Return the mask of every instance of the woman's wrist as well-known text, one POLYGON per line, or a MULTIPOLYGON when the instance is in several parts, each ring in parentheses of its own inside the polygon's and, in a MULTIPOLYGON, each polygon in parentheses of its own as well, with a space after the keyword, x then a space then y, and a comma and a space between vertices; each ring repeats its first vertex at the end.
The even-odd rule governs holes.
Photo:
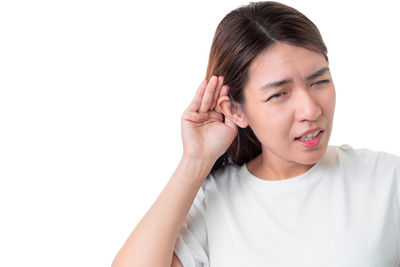
POLYGON ((210 172, 213 166, 214 162, 209 161, 202 159, 188 157, 184 155, 183 155, 179 163, 177 170, 178 171, 182 174, 182 178, 186 180, 191 183, 199 184, 200 183, 201 184, 208 175, 210 172))

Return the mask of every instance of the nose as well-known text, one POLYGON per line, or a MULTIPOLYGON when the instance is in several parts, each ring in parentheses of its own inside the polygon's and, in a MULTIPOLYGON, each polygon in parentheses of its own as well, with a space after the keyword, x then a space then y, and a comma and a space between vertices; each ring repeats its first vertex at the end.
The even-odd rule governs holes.
POLYGON ((303 121, 307 120, 310 121, 314 121, 318 119, 322 112, 315 95, 313 96, 308 90, 310 89, 305 88, 304 90, 302 89, 298 90, 296 99, 295 100, 296 105, 295 116, 298 121, 303 121))

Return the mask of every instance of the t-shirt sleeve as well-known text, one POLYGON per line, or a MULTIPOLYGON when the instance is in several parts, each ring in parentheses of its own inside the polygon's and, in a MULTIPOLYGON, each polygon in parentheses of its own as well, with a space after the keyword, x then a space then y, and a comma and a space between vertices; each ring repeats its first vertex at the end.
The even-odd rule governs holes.
POLYGON ((205 200, 206 196, 203 183, 199 190, 187 215, 183 223, 177 238, 174 251, 177 256, 180 260, 184 267, 209 267, 208 247, 208 243, 206 223, 205 217, 206 207, 205 200))

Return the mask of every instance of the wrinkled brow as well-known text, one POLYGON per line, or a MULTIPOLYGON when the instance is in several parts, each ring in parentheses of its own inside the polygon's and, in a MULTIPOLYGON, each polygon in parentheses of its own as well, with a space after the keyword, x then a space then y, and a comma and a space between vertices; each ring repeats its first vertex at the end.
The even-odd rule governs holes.
MULTIPOLYGON (((279 87, 279 86, 293 82, 293 80, 291 79, 287 79, 279 81, 269 83, 261 87, 260 90, 263 90, 271 88, 279 87)), ((328 67, 325 67, 306 77, 306 80, 311 80, 316 78, 322 75, 326 72, 330 70, 329 69, 328 67)))

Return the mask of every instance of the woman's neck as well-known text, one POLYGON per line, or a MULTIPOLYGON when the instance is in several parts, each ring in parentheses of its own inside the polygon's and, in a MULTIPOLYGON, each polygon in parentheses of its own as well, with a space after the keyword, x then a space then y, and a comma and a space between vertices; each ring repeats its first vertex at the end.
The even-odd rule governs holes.
POLYGON ((262 152, 261 154, 252 160, 246 163, 248 170, 255 176, 261 179, 266 180, 281 180, 290 178, 298 176, 306 172, 316 164, 306 165, 291 161, 278 156, 273 156, 269 155, 267 158, 262 152))

